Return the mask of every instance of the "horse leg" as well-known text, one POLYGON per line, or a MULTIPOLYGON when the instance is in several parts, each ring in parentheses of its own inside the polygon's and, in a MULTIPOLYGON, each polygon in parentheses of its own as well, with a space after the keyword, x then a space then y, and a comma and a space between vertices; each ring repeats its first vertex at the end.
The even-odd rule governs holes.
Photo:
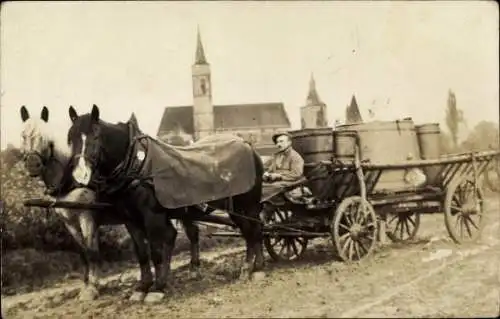
POLYGON ((74 212, 68 209, 62 208, 54 208, 55 213, 60 216, 64 223, 65 227, 68 232, 73 238, 77 244, 78 248, 78 252, 81 258, 82 263, 84 268, 83 277, 84 286, 88 285, 89 274, 89 270, 90 264, 89 259, 81 231, 79 226, 74 216, 74 212))
POLYGON ((253 239, 253 233, 250 222, 243 217, 236 216, 231 214, 231 218, 241 231, 243 237, 245 241, 246 247, 246 255, 243 262, 240 272, 239 279, 245 281, 251 279, 251 275, 253 271, 254 266, 255 252, 255 245, 253 239))
MULTIPOLYGON (((90 259, 86 250, 84 240, 79 228, 79 224, 73 223, 69 220, 65 220, 64 223, 65 227, 69 233, 73 238, 77 244, 78 248, 78 252, 81 258, 82 263, 84 268, 83 277, 83 282, 86 289, 89 281, 89 277, 90 259)), ((58 208, 55 210, 63 210, 62 208, 58 208)))
POLYGON ((263 230, 264 226, 260 216, 262 209, 262 205, 258 205, 250 210, 249 216, 251 216, 252 220, 248 222, 252 225, 249 226, 252 231, 251 234, 251 241, 253 242, 255 255, 255 261, 254 268, 255 272, 262 272, 264 269, 265 260, 264 262, 263 243, 263 230))
POLYGON ((98 242, 98 235, 97 226, 94 219, 93 212, 89 211, 82 211, 79 216, 80 226, 89 264, 88 279, 85 289, 80 292, 80 300, 93 300, 97 298, 99 294, 99 267, 101 264, 98 242))
POLYGON ((145 224, 148 236, 152 262, 155 270, 155 280, 154 284, 151 288, 145 301, 150 302, 156 302, 161 300, 165 297, 165 293, 168 288, 171 288, 170 283, 170 265, 172 253, 177 235, 177 231, 173 225, 171 220, 167 219, 166 215, 161 213, 156 213, 153 211, 147 211, 145 218, 145 224))
POLYGON ((190 242, 190 250, 191 256, 189 272, 189 277, 192 279, 198 279, 201 277, 200 266, 201 265, 200 258, 199 235, 199 229, 195 223, 192 220, 182 219, 181 222, 188 238, 190 242))
POLYGON ((140 279, 136 284, 134 288, 134 292, 130 298, 130 300, 135 301, 142 301, 153 284, 153 277, 150 266, 150 261, 148 252, 148 248, 146 244, 146 239, 145 232, 131 222, 127 222, 125 225, 130 235, 132 240, 135 253, 137 257, 140 268, 140 279))

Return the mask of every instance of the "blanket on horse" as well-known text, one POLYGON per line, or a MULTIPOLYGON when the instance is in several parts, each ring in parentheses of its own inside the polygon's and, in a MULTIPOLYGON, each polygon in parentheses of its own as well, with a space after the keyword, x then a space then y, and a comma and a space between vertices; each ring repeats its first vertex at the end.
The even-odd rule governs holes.
MULTIPOLYGON (((162 206, 170 209, 194 205, 237 195, 249 191, 255 184, 256 174, 253 151, 250 145, 238 136, 228 134, 212 135, 200 140, 190 146, 174 146, 141 134, 136 135, 132 141, 128 156, 134 158, 128 166, 132 175, 137 175, 143 178, 149 179, 153 186, 158 200, 162 206)), ((129 122, 129 128, 133 130, 138 128, 129 122)))
POLYGON ((253 152, 250 146, 237 136, 227 135, 212 135, 189 146, 174 146, 151 139, 149 146, 151 171, 155 190, 158 199, 162 205, 168 208, 182 207, 206 202, 233 196, 247 192, 254 186, 256 174, 253 152))

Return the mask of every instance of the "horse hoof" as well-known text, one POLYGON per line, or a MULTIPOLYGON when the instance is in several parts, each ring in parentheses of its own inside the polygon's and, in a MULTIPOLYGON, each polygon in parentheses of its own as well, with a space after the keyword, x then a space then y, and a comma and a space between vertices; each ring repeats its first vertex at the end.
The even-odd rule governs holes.
POLYGON ((144 300, 145 303, 157 303, 165 299, 165 293, 159 292, 149 292, 144 300))
POLYGON ((266 273, 262 271, 257 271, 252 274, 252 280, 255 281, 261 281, 265 279, 266 277, 266 273))
POLYGON ((198 270, 190 270, 188 274, 188 278, 191 280, 197 280, 202 278, 202 275, 200 271, 198 270))
POLYGON ((80 291, 79 298, 80 301, 90 301, 94 300, 99 296, 99 292, 97 288, 96 287, 92 285, 93 286, 88 286, 84 288, 80 291))
POLYGON ((240 272, 239 279, 240 281, 245 282, 251 279, 251 274, 249 270, 250 269, 243 267, 240 272))
POLYGON ((135 302, 141 302, 145 299, 146 295, 146 293, 138 291, 136 291, 130 296, 129 300, 135 302))

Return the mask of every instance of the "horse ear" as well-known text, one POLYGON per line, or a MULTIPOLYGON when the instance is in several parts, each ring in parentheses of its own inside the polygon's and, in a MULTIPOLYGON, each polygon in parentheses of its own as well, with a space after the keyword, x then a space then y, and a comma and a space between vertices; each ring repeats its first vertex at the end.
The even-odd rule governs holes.
POLYGON ((20 112, 23 123, 24 122, 29 119, 29 113, 25 106, 24 105, 20 108, 20 112))
POLYGON ((72 122, 74 122, 78 117, 78 115, 76 111, 73 107, 74 106, 70 106, 69 111, 69 116, 72 122))
POLYGON ((94 104, 92 108, 91 114, 91 118, 92 120, 97 122, 98 120, 99 122, 99 108, 94 104))
POLYGON ((47 107, 45 106, 44 106, 41 112, 41 119, 46 122, 48 122, 49 115, 49 111, 47 107))

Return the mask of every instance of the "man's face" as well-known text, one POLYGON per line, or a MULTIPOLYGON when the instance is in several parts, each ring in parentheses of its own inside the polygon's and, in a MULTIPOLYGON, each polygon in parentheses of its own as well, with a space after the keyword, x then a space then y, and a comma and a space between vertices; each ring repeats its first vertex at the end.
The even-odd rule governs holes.
POLYGON ((292 145, 291 140, 288 136, 284 135, 280 135, 276 140, 277 147, 278 147, 280 151, 284 151, 285 150, 292 145))

